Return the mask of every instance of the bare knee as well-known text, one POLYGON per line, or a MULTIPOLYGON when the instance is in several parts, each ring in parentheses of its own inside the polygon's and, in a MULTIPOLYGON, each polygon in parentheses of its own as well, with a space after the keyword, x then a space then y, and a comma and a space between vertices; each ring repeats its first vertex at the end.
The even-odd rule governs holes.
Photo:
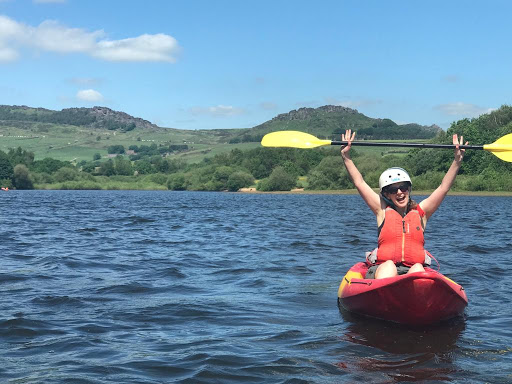
POLYGON ((380 265, 377 269, 375 275, 375 279, 379 279, 383 278, 392 277, 397 275, 397 270, 396 266, 392 260, 388 260, 380 265))
POLYGON ((425 270, 422 264, 418 263, 416 263, 411 267, 407 273, 424 272, 425 272, 425 270))

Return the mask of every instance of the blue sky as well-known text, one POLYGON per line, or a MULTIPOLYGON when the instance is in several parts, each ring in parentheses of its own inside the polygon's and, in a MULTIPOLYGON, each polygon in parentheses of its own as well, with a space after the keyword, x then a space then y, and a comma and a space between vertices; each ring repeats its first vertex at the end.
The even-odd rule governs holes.
POLYGON ((184 129, 249 128, 294 109, 332 104, 353 108, 370 117, 389 118, 398 123, 437 124, 446 129, 453 122, 465 117, 475 117, 512 102, 512 29, 510 25, 512 2, 504 0, 397 1, 203 0, 96 1, 90 0, 0 0, 0 104, 40 107, 57 110, 72 107, 106 106, 150 121, 161 126, 184 129))

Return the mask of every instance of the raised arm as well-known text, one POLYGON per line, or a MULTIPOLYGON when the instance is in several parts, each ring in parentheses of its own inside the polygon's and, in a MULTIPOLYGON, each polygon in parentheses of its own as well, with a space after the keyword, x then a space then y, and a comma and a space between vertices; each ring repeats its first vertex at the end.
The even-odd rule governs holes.
MULTIPOLYGON (((425 213, 427 219, 436 211, 444 199, 454 182, 460 168, 465 151, 464 149, 460 149, 459 146, 463 144, 463 137, 461 136, 459 141, 457 134, 453 134, 453 144, 456 145, 454 160, 438 188, 427 198, 419 204, 425 213)), ((466 141, 465 145, 469 144, 466 141)))
POLYGON ((346 130, 346 134, 342 134, 342 141, 347 141, 348 145, 341 147, 341 155, 348 173, 353 183, 361 196, 366 203, 375 214, 377 216, 382 209, 381 207, 380 196, 366 183, 361 174, 351 159, 349 154, 351 147, 351 143, 355 137, 355 131, 353 134, 350 130, 346 130))

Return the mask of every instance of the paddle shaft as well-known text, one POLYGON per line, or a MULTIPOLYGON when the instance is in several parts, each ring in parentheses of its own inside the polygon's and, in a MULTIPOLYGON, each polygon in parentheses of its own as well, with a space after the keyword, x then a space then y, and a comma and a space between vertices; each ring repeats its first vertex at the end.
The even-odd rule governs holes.
MULTIPOLYGON (((400 143, 378 142, 370 142, 358 141, 356 142, 352 142, 352 145, 361 146, 367 146, 390 147, 397 147, 420 148, 434 148, 455 149, 456 146, 452 144, 438 144, 416 143, 400 143)), ((459 145, 459 149, 472 149, 483 150, 485 146, 469 145, 459 145)), ((347 145, 347 141, 331 141, 331 145, 347 145)))

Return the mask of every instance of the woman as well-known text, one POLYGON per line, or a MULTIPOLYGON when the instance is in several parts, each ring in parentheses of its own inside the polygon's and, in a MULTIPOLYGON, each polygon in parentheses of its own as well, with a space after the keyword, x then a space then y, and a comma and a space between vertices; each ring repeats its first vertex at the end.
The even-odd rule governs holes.
POLYGON ((379 179, 380 195, 375 192, 364 180, 361 174, 351 159, 349 153, 356 134, 346 129, 346 133, 342 135, 342 140, 349 143, 341 148, 341 155, 350 178, 361 196, 376 216, 379 233, 378 247, 372 261, 376 265, 370 266, 365 278, 384 278, 406 273, 421 272, 425 270, 423 266, 426 262, 426 254, 423 247, 424 243, 423 233, 428 220, 440 205, 450 189, 460 168, 465 150, 458 147, 463 144, 463 136, 459 140, 457 134, 453 135, 453 144, 456 146, 454 160, 438 188, 428 197, 418 204, 410 198, 412 182, 406 171, 401 168, 391 168, 383 172, 379 179))

